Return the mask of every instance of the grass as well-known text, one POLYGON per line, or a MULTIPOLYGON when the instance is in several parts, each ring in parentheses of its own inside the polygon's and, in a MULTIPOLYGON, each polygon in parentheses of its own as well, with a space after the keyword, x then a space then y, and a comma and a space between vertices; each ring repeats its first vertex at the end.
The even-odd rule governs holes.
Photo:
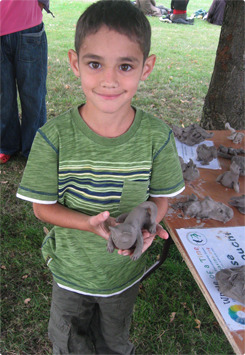
MULTIPOLYGON (((1 249, 2 253, 1 268, 1 286, 2 296, 1 313, 2 317, 1 336, 1 354, 10 355, 39 355, 52 354, 52 347, 47 335, 47 329, 51 299, 52 281, 50 273, 41 256, 40 247, 44 237, 43 224, 34 217, 30 203, 18 200, 15 196, 26 162, 22 155, 12 157, 8 164, 1 167, 1 249)), ((232 349, 176 247, 172 245, 167 259, 163 266, 143 282, 135 307, 131 329, 131 339, 137 347, 136 354, 233 354, 232 349), (201 322, 200 328, 197 321, 201 322)), ((210 25, 202 20, 195 20, 194 26, 175 25, 161 23, 158 18, 149 18, 152 28, 152 52, 157 55, 156 67, 148 80, 140 85, 133 104, 146 110, 161 118, 169 124, 188 125, 193 122, 199 122, 204 99, 207 92, 213 68, 220 31, 220 27, 210 25)), ((49 47, 49 56, 47 90, 47 100, 48 120, 84 100, 79 82, 69 68, 67 53, 68 49, 73 48, 75 26, 78 16, 90 3, 79 1, 51 0, 51 7, 56 18, 44 14, 49 47)), ((201 8, 208 10, 211 1, 192 0, 188 7, 188 15, 201 8)), ((148 265, 152 264, 161 252, 162 241, 156 240, 150 251, 148 265)), ((52 226, 45 225, 48 230, 52 226)))

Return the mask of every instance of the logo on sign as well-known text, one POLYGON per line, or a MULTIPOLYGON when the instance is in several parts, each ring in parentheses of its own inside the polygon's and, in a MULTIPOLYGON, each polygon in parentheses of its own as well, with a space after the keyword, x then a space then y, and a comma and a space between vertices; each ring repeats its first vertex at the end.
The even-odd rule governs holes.
POLYGON ((207 241, 206 237, 202 234, 198 232, 194 231, 193 232, 189 232, 187 236, 188 241, 193 244, 196 245, 204 245, 208 242, 207 241))

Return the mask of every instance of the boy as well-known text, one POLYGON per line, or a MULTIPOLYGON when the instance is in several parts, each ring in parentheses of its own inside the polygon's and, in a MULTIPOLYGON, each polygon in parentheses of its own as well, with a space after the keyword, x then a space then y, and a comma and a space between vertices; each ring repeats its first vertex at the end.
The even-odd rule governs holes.
MULTIPOLYGON (((130 260, 130 250, 122 250, 109 254, 106 249, 106 242, 109 237, 108 225, 115 225, 115 217, 126 212, 148 199, 156 203, 158 207, 157 223, 161 221, 168 208, 167 197, 176 195, 184 189, 184 182, 172 131, 161 121, 131 106, 131 101, 137 89, 140 80, 146 80, 154 66, 156 55, 149 56, 151 28, 144 14, 128 1, 106 0, 92 4, 79 18, 76 29, 75 42, 76 51, 70 50, 68 55, 73 72, 80 79, 86 99, 85 103, 50 121, 38 131, 17 196, 33 202, 34 214, 41 220, 55 225, 44 241, 42 248, 43 255, 52 273, 54 282, 48 335, 53 343, 54 354, 134 354, 134 346, 129 341, 129 327, 134 304, 138 291, 139 282, 144 272, 146 252, 136 261, 130 260)), ((144 251, 148 248, 157 234, 165 240, 169 236, 158 223, 156 234, 150 234, 144 230, 144 251)))

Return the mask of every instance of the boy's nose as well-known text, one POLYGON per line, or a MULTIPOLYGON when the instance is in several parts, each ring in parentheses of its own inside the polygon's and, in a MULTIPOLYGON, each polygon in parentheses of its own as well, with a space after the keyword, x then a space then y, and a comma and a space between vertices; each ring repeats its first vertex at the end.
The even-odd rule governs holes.
POLYGON ((118 82, 117 77, 116 70, 115 70, 111 68, 106 70, 105 71, 102 80, 101 84, 103 87, 107 87, 111 88, 116 87, 118 86, 118 82))

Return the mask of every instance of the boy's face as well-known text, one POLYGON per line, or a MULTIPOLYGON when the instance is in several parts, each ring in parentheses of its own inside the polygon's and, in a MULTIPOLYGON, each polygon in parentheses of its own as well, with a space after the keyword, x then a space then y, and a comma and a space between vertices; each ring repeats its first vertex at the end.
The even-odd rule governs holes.
POLYGON ((140 80, 145 80, 149 75, 154 67, 155 59, 154 55, 149 57, 143 63, 143 54, 138 43, 131 41, 128 37, 108 28, 104 26, 96 33, 86 37, 79 51, 79 58, 73 50, 69 50, 69 57, 71 66, 76 76, 80 77, 83 91, 86 97, 86 105, 93 110, 110 114, 120 112, 124 109, 128 109, 131 105, 131 101, 136 92, 140 80))

